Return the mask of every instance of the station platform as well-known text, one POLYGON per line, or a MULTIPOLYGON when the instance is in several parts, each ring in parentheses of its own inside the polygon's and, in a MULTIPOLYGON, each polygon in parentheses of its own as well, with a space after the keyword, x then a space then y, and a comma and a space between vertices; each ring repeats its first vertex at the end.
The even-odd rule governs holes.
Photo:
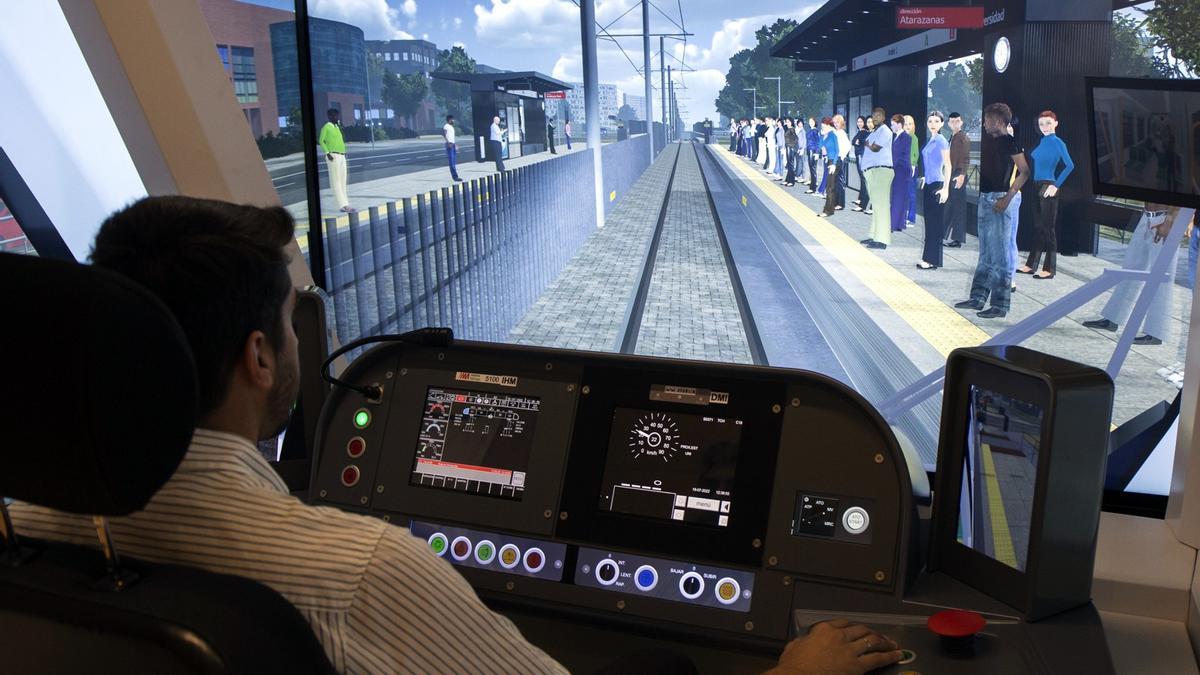
MULTIPOLYGON (((816 217, 824 198, 805 194, 803 185, 786 188, 722 146, 684 143, 669 146, 637 183, 511 331, 508 339, 515 343, 620 352, 632 342, 634 352, 679 358, 758 363, 815 370, 849 383, 876 404, 943 364, 951 349, 980 344, 1114 266, 1111 256, 1061 256, 1057 278, 1043 282, 1018 274, 1011 312, 1003 319, 983 319, 951 305, 967 297, 979 249, 973 235, 962 248, 945 250, 945 266, 931 271, 917 269, 923 238, 922 222, 896 234, 887 250, 870 251, 857 242, 867 236, 871 217, 846 209, 826 219, 816 217)), ((1171 331, 1158 346, 1133 346, 1118 379, 1113 423, 1118 426, 1159 402, 1173 400, 1179 390, 1166 376, 1182 367, 1192 292, 1176 283, 1171 288, 1171 331)), ((1023 343, 1029 347, 1104 368, 1120 333, 1092 330, 1081 324, 1097 317, 1108 296, 1107 292, 1023 343)), ((897 431, 907 436, 929 467, 934 459, 941 396, 934 396, 894 421, 897 431)))

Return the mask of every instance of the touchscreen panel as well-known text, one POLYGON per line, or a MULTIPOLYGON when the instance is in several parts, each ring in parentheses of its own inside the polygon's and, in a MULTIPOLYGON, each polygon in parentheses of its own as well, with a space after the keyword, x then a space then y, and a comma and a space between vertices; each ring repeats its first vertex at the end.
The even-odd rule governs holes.
POLYGON ((744 421, 728 417, 618 407, 614 413, 600 498, 599 509, 640 516, 720 527, 727 527, 733 507, 734 478, 744 421))
POLYGON ((1025 572, 1036 482, 1043 412, 1040 406, 972 385, 969 393, 968 420, 959 509, 958 542, 1020 571, 1025 572))
POLYGON ((520 501, 524 491, 540 403, 540 398, 509 394, 491 393, 431 386, 427 392, 411 478, 411 484, 478 494, 520 501))

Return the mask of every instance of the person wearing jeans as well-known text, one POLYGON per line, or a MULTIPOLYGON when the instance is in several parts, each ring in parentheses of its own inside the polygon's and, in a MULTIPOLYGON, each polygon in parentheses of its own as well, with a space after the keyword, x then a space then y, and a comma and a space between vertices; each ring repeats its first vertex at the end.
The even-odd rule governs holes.
POLYGON ((462 181, 457 172, 456 163, 457 150, 456 143, 456 135, 454 125, 454 115, 446 115, 446 123, 443 128, 443 133, 449 168, 453 181, 458 182, 462 181))
POLYGON ((1015 139, 1006 132, 1012 117, 1011 109, 1004 103, 992 103, 984 109, 984 132, 981 145, 980 188, 978 211, 978 236, 980 248, 978 262, 972 282, 969 299, 955 304, 955 308, 980 310, 977 315, 981 318, 1005 317, 1010 308, 1012 264, 1008 248, 1012 235, 1013 219, 1012 201, 1029 177, 1029 166, 1015 139), (983 308, 990 299, 991 307, 983 308))

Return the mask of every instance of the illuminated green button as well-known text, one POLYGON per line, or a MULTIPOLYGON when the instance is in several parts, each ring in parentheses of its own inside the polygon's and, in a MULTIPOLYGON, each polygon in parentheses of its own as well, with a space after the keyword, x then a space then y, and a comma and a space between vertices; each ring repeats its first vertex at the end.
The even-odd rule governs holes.
POLYGON ((494 545, 490 540, 483 540, 478 543, 475 548, 475 559, 479 564, 486 565, 491 563, 495 557, 496 553, 494 545))
POLYGON ((444 534, 439 532, 434 534, 429 538, 428 542, 431 549, 436 555, 440 557, 444 555, 448 547, 448 542, 447 538, 444 534))
POLYGON ((365 428, 370 424, 371 418, 369 411, 365 409, 359 409, 354 416, 354 423, 357 428, 365 428))

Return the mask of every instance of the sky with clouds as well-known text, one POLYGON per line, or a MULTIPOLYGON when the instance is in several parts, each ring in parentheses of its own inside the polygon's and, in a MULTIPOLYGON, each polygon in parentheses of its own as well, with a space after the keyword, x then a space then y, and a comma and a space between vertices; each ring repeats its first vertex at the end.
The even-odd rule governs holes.
MULTIPOLYGON (((476 61, 507 70, 536 70, 566 81, 582 81, 579 9, 572 0, 309 0, 309 15, 347 22, 362 28, 367 39, 414 38, 428 39, 442 48, 461 43, 476 61)), ((781 14, 753 14, 742 10, 766 7, 719 0, 651 0, 651 33, 690 32, 687 43, 668 39, 666 62, 675 69, 683 62, 696 72, 684 72, 675 80, 683 118, 689 123, 707 118, 717 121, 714 100, 723 85, 730 55, 754 45, 754 31, 782 16, 802 21, 824 2, 805 1, 784 3, 789 9, 781 14)), ((641 38, 620 38, 619 45, 607 40, 598 40, 598 68, 601 82, 617 84, 624 92, 642 96, 645 84, 632 62, 640 69, 642 62, 641 38)), ((597 22, 612 34, 641 32, 641 0, 596 0, 597 22)), ((292 0, 243 0, 290 10, 292 0)), ((652 70, 660 68, 655 38, 652 70)), ((659 97, 657 72, 654 81, 656 101, 659 97)))

